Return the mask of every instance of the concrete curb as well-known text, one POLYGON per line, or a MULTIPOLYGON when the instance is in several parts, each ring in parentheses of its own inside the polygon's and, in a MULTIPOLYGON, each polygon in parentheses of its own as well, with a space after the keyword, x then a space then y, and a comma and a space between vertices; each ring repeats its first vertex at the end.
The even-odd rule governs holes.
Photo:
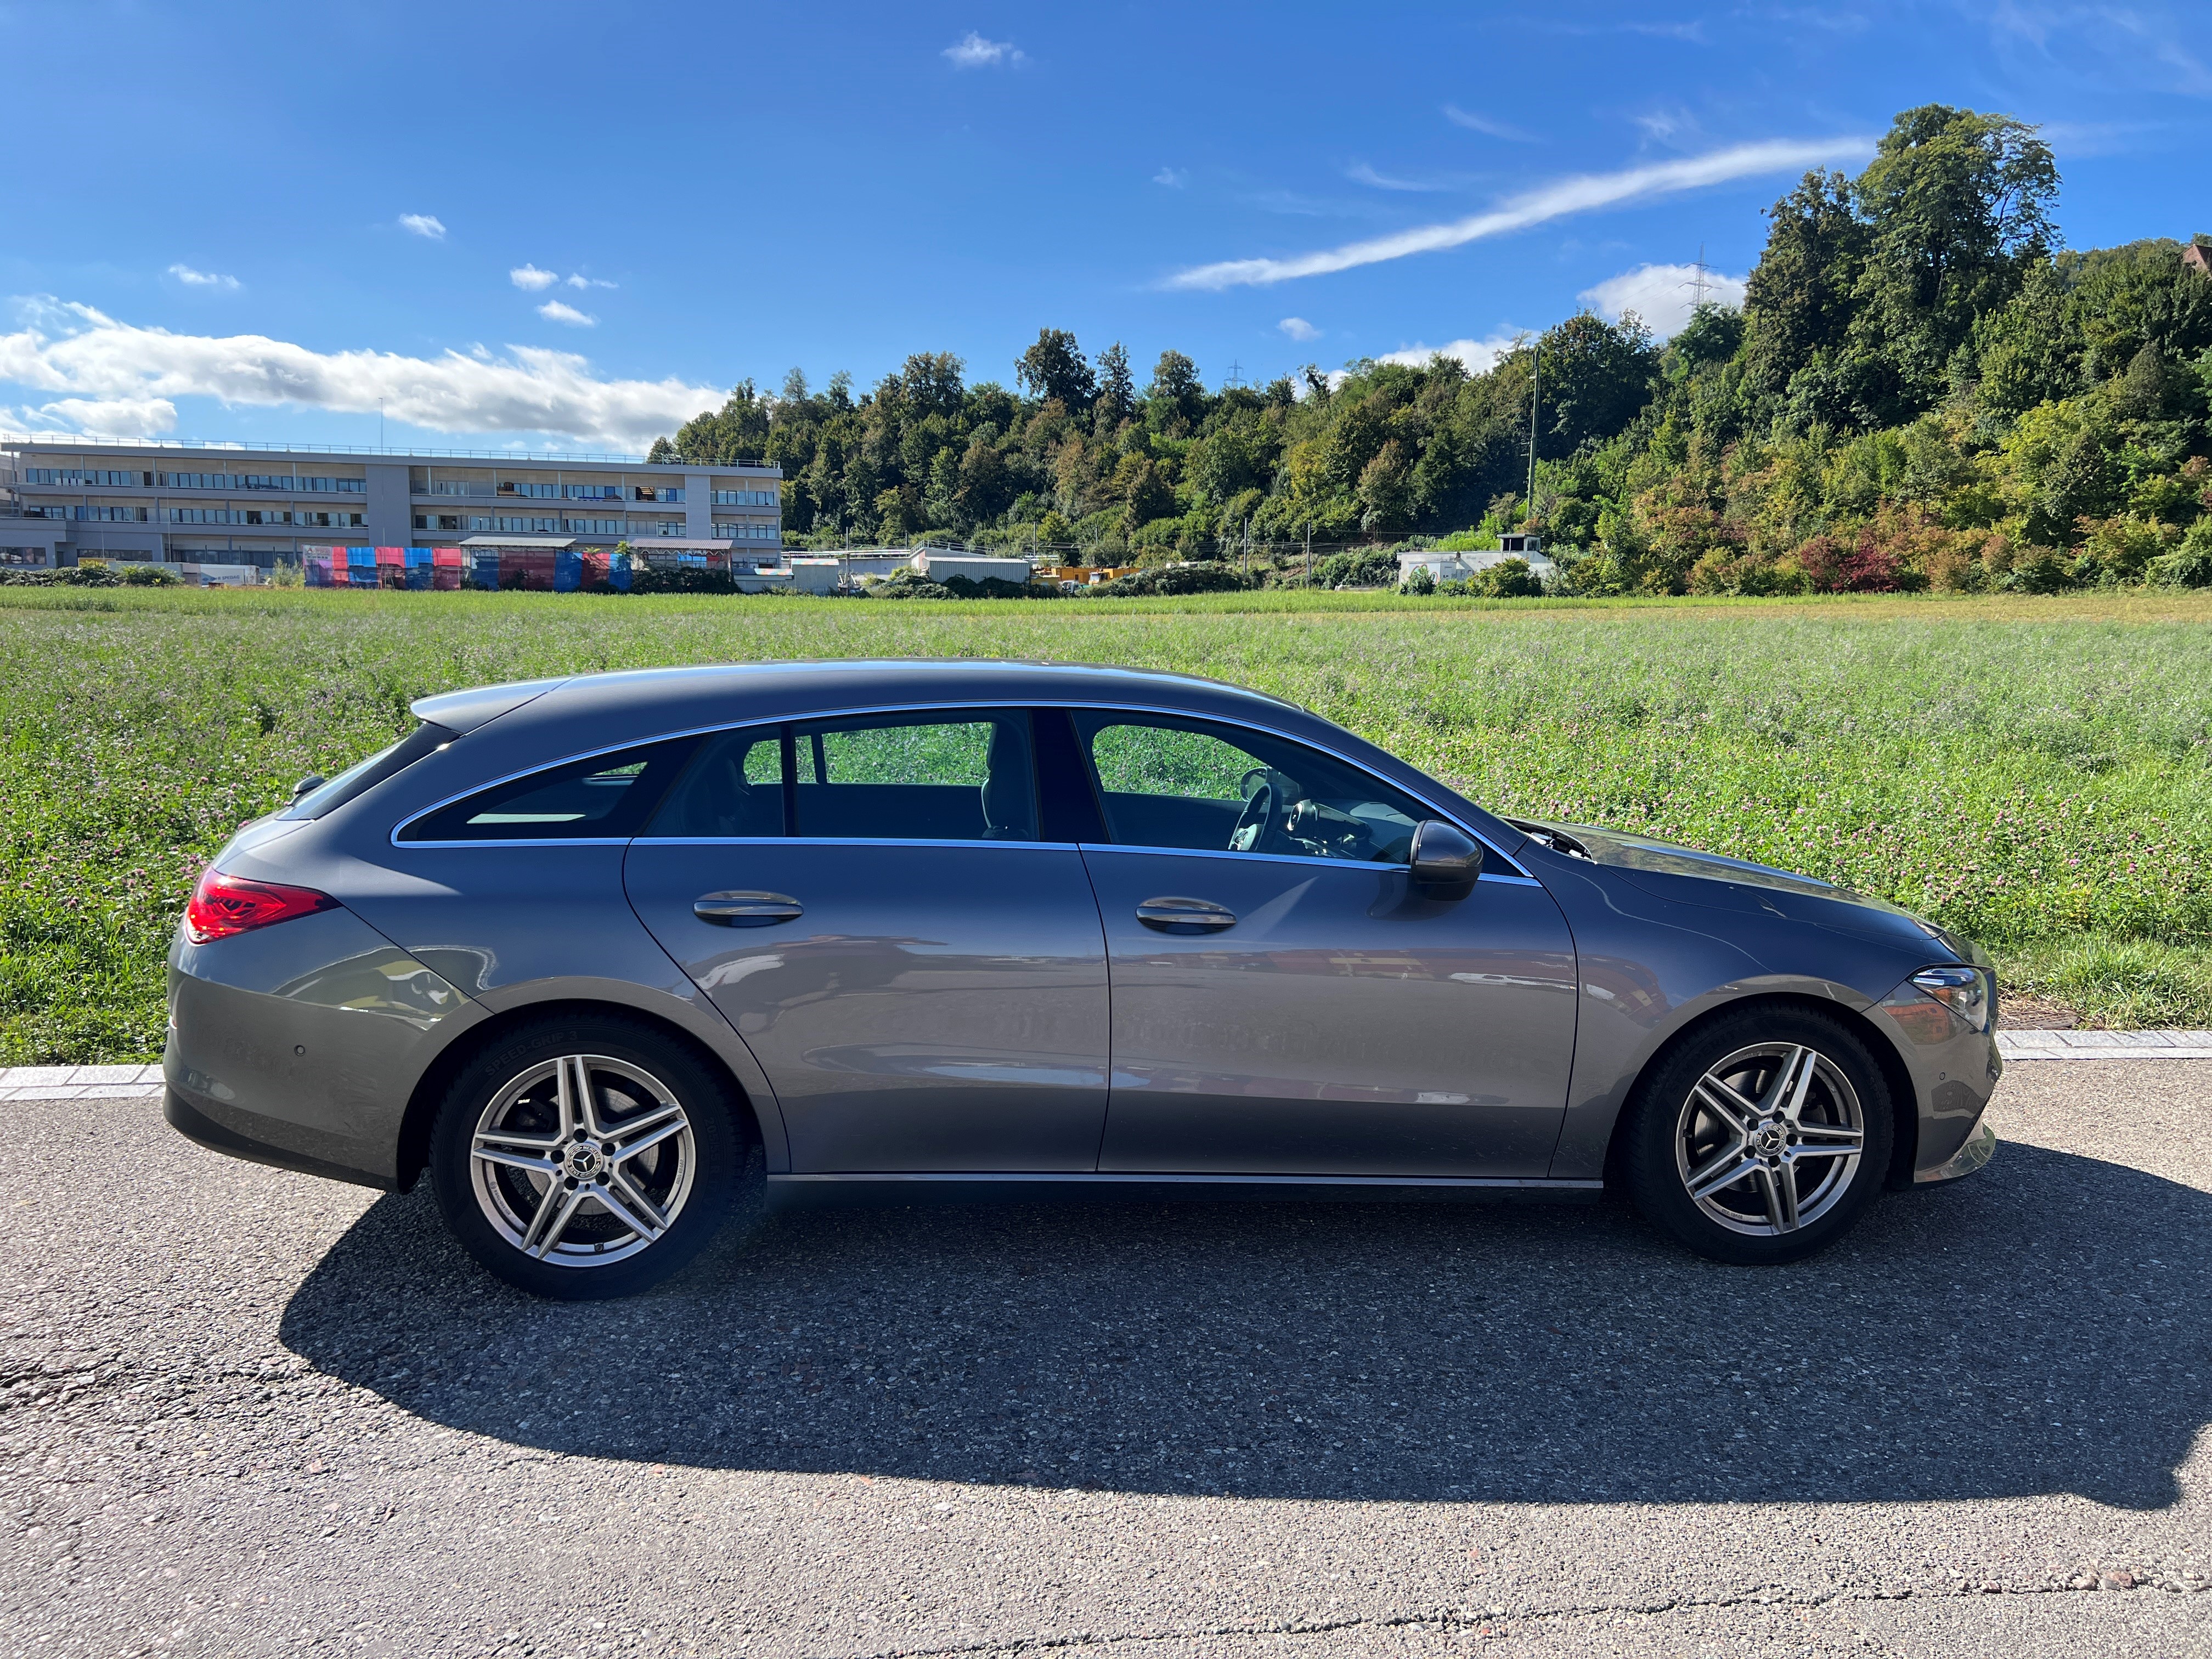
POLYGON ((143 1099, 158 1100, 162 1095, 162 1069, 159 1064, 142 1066, 23 1066, 0 1068, 0 1100, 143 1099))
POLYGON ((2212 1030, 2000 1030, 1997 1035, 1998 1050, 2007 1061, 2172 1059, 2212 1059, 2212 1030))

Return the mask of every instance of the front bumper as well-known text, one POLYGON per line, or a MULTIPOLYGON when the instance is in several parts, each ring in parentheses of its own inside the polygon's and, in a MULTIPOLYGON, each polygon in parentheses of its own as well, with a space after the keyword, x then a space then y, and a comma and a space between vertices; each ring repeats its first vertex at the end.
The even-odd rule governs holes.
POLYGON ((1976 1173, 1990 1161, 1997 1145, 1996 1135, 1985 1120, 1978 1121, 1962 1145, 1948 1160, 1932 1168, 1915 1170, 1911 1180, 1915 1186, 1954 1182, 1976 1173))

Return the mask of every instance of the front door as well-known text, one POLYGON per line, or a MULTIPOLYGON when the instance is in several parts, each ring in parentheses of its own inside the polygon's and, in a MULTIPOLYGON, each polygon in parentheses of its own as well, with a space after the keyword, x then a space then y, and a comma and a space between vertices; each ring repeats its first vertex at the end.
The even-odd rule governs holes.
POLYGON ((1545 1176, 1563 1119, 1574 1034, 1574 952, 1565 920, 1544 889, 1497 862, 1468 897, 1452 902, 1420 896, 1405 867, 1413 831, 1427 808, 1350 763, 1272 734, 1177 717, 1073 710, 1078 746, 1091 763, 1113 844, 1084 848, 1104 921, 1113 989, 1113 1077, 1100 1169, 1117 1172, 1522 1177, 1545 1176))
POLYGON ((746 1040, 777 1093, 797 1173, 1087 1171, 1095 1168, 1106 1099, 1108 1000, 1102 927, 1079 852, 1039 842, 1029 716, 1022 710, 962 710, 752 727, 710 738, 628 855, 625 884, 644 923, 746 1040))

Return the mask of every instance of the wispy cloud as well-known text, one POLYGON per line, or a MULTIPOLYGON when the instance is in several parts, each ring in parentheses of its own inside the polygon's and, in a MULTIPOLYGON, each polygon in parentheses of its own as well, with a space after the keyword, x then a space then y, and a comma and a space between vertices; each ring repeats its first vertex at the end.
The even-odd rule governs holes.
POLYGON ((167 273, 186 286, 236 292, 240 287, 240 280, 232 276, 200 271, 183 264, 173 264, 167 270, 167 273))
POLYGON ((234 404, 308 407, 355 414, 385 410, 395 419, 441 432, 548 432, 592 446, 635 449, 724 398, 724 392, 678 380, 607 380, 594 376, 586 358, 573 353, 518 346, 485 360, 454 351, 428 359, 369 349, 325 353, 258 335, 202 337, 128 325, 82 305, 43 299, 20 302, 24 326, 0 335, 0 381, 55 400, 18 413, 116 435, 147 435, 174 428, 176 398, 208 398, 234 404))
POLYGON ((1871 152, 1873 140, 1862 137, 1813 140, 1778 140, 1740 145, 1700 156, 1626 169, 1617 173, 1566 178, 1509 200, 1490 211, 1445 223, 1419 227, 1333 248, 1286 258, 1256 258, 1219 262, 1176 272, 1164 285, 1178 289, 1220 289, 1238 286, 1261 285, 1334 272, 1444 249, 1528 228, 1570 215, 1765 173, 1790 171, 1871 152))
POLYGON ((400 216, 398 222, 401 228, 414 234, 433 240, 443 240, 447 234, 447 228, 435 216, 410 213, 400 216))
MULTIPOLYGON (((1662 340, 1670 338, 1688 323, 1699 298, 1699 273, 1697 265, 1678 264, 1647 264, 1607 279, 1583 291, 1577 297, 1613 320, 1632 311, 1662 340)), ((1746 295, 1746 279, 1705 267, 1703 276, 1705 301, 1741 307, 1746 295)))
POLYGON ((1278 325, 1281 332, 1295 342, 1309 342, 1321 337, 1322 331, 1303 318, 1293 316, 1282 319, 1278 325))
POLYGON ((540 291, 555 284, 560 279, 556 272, 538 268, 532 263, 510 270, 510 279, 514 286, 526 291, 540 291))
POLYGON ((558 300, 551 300, 537 307, 538 314, 550 320, 574 326, 596 326, 597 319, 558 300))
POLYGON ((964 70, 1018 65, 1025 61, 1024 54, 1010 41, 993 41, 971 30, 960 40, 943 50, 941 54, 957 69, 964 70))
POLYGON ((1188 170, 1164 166, 1152 176, 1152 182, 1168 187, 1180 189, 1185 187, 1188 183, 1189 175, 1188 170))
POLYGON ((566 280, 567 286, 579 289, 616 289, 619 285, 609 280, 587 277, 580 274, 572 274, 566 280))
POLYGON ((1428 192, 1447 188, 1440 184, 1395 178, 1382 174, 1364 161, 1346 168, 1346 176, 1352 180, 1377 188, 1398 191, 1428 192))
POLYGON ((1449 122, 1462 128, 1515 143, 1536 143, 1535 136, 1492 118, 1468 112, 1450 102, 1442 106, 1442 112, 1449 122))

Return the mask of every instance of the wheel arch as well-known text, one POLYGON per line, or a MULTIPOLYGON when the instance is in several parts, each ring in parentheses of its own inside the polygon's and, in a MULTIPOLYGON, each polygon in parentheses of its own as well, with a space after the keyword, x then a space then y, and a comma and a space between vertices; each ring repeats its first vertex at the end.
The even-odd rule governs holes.
POLYGON ((580 997, 520 1004, 482 1019, 441 1051, 417 1080, 403 1114, 397 1149, 396 1190, 410 1191, 428 1164, 431 1128, 440 1107, 456 1079, 483 1050, 518 1029, 552 1018, 608 1018, 641 1026, 679 1047, 725 1084, 735 1105, 739 1132, 757 1146, 765 1142, 759 1108, 750 1090, 721 1055, 677 1022, 626 1003, 580 997))
POLYGON ((1891 1095, 1893 1146, 1884 1185, 1893 1188, 1910 1184, 1919 1138, 1920 1115, 1917 1091, 1911 1072, 1890 1037, 1863 1013, 1835 1000, 1800 994, 1768 991, 1720 1002, 1687 1022, 1650 1052, 1622 1097, 1622 1104, 1610 1131, 1604 1164, 1607 1185, 1619 1185, 1620 1152, 1646 1084, 1680 1048, 1720 1021, 1765 1009, 1788 1009, 1820 1016, 1843 1026, 1863 1042, 1876 1065, 1891 1095))

